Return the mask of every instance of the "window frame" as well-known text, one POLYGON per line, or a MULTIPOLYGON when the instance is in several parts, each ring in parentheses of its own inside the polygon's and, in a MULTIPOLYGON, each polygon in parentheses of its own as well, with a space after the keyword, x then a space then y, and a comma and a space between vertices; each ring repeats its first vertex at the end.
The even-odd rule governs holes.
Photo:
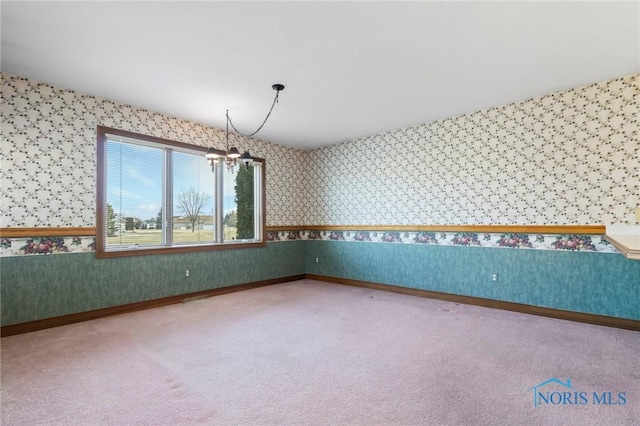
MULTIPOLYGON (((96 258, 107 258, 163 254, 199 252, 208 251, 266 247, 266 164, 265 159, 253 157, 253 161, 261 164, 260 171, 260 200, 261 206, 259 214, 260 225, 258 231, 260 239, 256 241, 227 241, 198 244, 183 244, 172 246, 146 247, 139 249, 106 250, 105 224, 107 203, 106 198, 106 172, 105 155, 107 135, 120 136, 175 148, 202 152, 202 162, 206 161, 204 155, 207 151, 208 147, 190 144, 109 127, 97 125, 97 149, 96 202, 96 243, 95 248, 96 258)), ((219 201, 214 200, 214 204, 219 201)), ((219 167, 227 167, 223 165, 219 167)))

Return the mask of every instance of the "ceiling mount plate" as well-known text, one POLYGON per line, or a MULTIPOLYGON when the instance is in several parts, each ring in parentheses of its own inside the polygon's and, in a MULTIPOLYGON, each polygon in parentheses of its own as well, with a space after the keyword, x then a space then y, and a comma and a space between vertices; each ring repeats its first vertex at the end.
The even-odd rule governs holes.
POLYGON ((284 89, 286 87, 282 84, 273 84, 272 86, 273 90, 280 91, 284 89))

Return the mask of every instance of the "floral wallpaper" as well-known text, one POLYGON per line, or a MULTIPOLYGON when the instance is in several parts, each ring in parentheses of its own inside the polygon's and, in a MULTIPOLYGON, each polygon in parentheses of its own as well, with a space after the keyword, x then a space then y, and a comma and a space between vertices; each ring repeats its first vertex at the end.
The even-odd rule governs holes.
MULTIPOLYGON (((288 230, 286 231, 267 231, 267 242, 272 243, 303 240, 337 241, 369 243, 384 243, 453 246, 470 246, 498 248, 579 251, 587 251, 603 253, 619 253, 602 235, 587 235, 519 234, 428 232, 366 231, 324 231, 288 230)), ((91 252, 95 251, 95 237, 27 237, 25 238, 1 238, 0 243, 0 257, 91 252)))
MULTIPOLYGON (((267 226, 325 225, 516 224, 635 224, 634 209, 640 202, 640 73, 629 76, 507 105, 305 152, 255 139, 240 138, 239 146, 267 160, 267 226)), ((97 124, 205 146, 222 146, 223 132, 213 128, 2 73, 2 92, 2 227, 95 227, 95 141, 97 124)), ((333 231, 291 231, 267 232, 269 242, 314 239, 354 242, 454 245, 556 250, 616 252, 601 236, 406 232, 333 231)), ((36 255, 94 251, 94 237, 34 237, 1 239, 0 256, 36 255)))
POLYGON ((575 235, 563 234, 559 235, 547 234, 530 234, 451 232, 426 232, 370 231, 310 231, 289 230, 285 231, 267 231, 267 238, 268 242, 279 242, 297 240, 310 240, 379 243, 409 244, 451 246, 470 246, 517 249, 559 250, 572 251, 588 251, 606 253, 617 253, 616 249, 601 235, 575 235))
POLYGON ((2 238, 0 241, 0 257, 10 256, 37 255, 90 252, 95 251, 95 237, 77 237, 38 237, 16 238, 2 238))
POLYGON ((506 224, 606 224, 635 225, 634 210, 640 203, 640 73, 629 76, 486 110, 368 137, 310 151, 306 225, 506 224))
MULTIPOLYGON (((224 131, 184 120, 55 87, 23 78, 2 73, 2 175, 1 203, 2 207, 1 227, 94 227, 95 221, 96 125, 102 125, 203 146, 223 147, 224 131)), ((304 174, 305 170, 304 152, 256 139, 240 138, 239 149, 249 149, 253 155, 267 159, 267 224, 271 226, 297 224, 303 221, 304 174)))

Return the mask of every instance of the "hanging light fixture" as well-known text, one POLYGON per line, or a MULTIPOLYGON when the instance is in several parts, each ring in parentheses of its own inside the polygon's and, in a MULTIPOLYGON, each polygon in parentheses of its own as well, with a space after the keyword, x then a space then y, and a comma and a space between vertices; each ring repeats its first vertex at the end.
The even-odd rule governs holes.
POLYGON ((278 101, 280 91, 284 89, 285 86, 281 84, 273 84, 271 88, 277 92, 270 109, 262 123, 257 130, 250 134, 245 135, 238 131, 233 124, 228 109, 226 113, 225 144, 225 150, 210 147, 205 155, 206 160, 211 166, 213 172, 221 165, 226 164, 228 170, 233 172, 234 168, 238 163, 238 158, 247 168, 253 160, 251 154, 247 151, 240 155, 238 148, 234 146, 230 147, 229 140, 229 125, 233 128, 238 135, 248 137, 253 137, 263 128, 271 114, 275 105, 278 101))

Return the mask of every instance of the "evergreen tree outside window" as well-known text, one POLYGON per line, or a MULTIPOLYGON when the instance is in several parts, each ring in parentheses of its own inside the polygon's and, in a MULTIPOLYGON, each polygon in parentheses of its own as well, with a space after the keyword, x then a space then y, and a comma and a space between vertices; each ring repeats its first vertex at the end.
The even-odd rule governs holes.
POLYGON ((98 126, 98 183, 96 257, 107 257, 174 252, 183 252, 261 246, 265 246, 264 219, 264 161, 258 159, 250 168, 240 164, 233 173, 223 167, 212 172, 210 165, 203 159, 207 148, 98 126))
POLYGON ((237 174, 235 189, 235 200, 237 207, 237 239, 253 239, 255 234, 254 217, 254 184, 253 167, 241 167, 237 174))

